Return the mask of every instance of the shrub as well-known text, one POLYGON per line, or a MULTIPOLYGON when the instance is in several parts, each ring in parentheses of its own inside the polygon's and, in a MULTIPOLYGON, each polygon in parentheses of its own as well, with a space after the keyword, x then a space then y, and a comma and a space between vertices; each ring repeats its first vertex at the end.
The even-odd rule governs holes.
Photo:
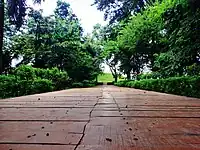
POLYGON ((96 82, 91 81, 87 80, 82 81, 84 82, 80 82, 74 83, 72 84, 72 88, 82 88, 93 87, 97 85, 96 82))
POLYGON ((4 75, 0 76, 0 97, 2 98, 14 96, 19 96, 17 95, 18 87, 18 86, 16 78, 12 76, 7 76, 4 75))
POLYGON ((83 87, 83 83, 79 82, 75 83, 73 83, 72 86, 74 88, 79 88, 83 87))
POLYGON ((59 71, 57 68, 49 69, 41 69, 30 67, 32 66, 21 65, 21 66, 15 69, 12 74, 12 75, 5 76, 7 75, 1 75, 0 78, 0 97, 3 98, 20 96, 32 94, 47 92, 49 92, 53 90, 60 90, 70 86, 70 81, 66 72, 59 71))
POLYGON ((26 95, 39 93, 50 92, 54 90, 58 90, 65 89, 68 87, 73 87, 77 88, 88 87, 96 86, 96 83, 93 81, 84 80, 84 81, 80 83, 76 83, 72 84, 72 80, 70 80, 67 73, 59 70, 58 68, 46 69, 32 68, 34 67, 23 65, 21 65, 21 66, 15 69, 12 74, 12 75, 5 76, 7 75, 1 75, 0 78, 0 97, 3 98, 13 97, 22 96, 26 95))
POLYGON ((32 93, 32 94, 41 93, 49 92, 53 91, 54 88, 53 85, 52 81, 45 79, 36 79, 38 80, 34 80, 32 84, 32 87, 31 88, 33 92, 32 93))
POLYGON ((191 75, 192 76, 196 75, 200 75, 200 65, 195 63, 196 64, 190 65, 192 66, 187 66, 185 72, 187 75, 191 75))
POLYGON ((16 80, 15 76, 11 75, 0 75, 0 83, 3 83, 16 80))
POLYGON ((116 86, 129 87, 147 90, 151 90, 159 92, 163 92, 168 93, 180 95, 200 98, 200 77, 196 76, 192 77, 188 76, 183 76, 185 77, 173 77, 165 79, 149 79, 137 81, 121 81, 117 83, 115 83, 116 86))
POLYGON ((114 81, 112 82, 107 82, 107 85, 114 85, 114 81))
POLYGON ((65 89, 65 88, 71 86, 69 85, 70 83, 69 78, 66 72, 61 71, 57 68, 47 69, 40 69, 36 68, 34 69, 35 71, 36 77, 42 79, 46 79, 52 81, 55 85, 54 90, 58 90, 65 89))
POLYGON ((21 66, 15 69, 13 73, 14 76, 18 78, 16 79, 23 80, 30 80, 41 79, 45 79, 49 80, 53 82, 55 87, 54 86, 54 90, 58 90, 65 89, 65 88, 70 86, 69 78, 66 72, 62 71, 61 72, 58 68, 46 69, 34 68, 30 66, 25 65, 21 65, 21 66))
POLYGON ((158 79, 162 78, 162 75, 160 73, 156 72, 151 72, 153 73, 144 73, 140 74, 137 76, 137 80, 141 80, 150 79, 158 79))
POLYGON ((96 86, 96 82, 87 80, 85 80, 81 83, 83 83, 83 87, 92 87, 96 86))
POLYGON ((51 92, 53 89, 53 82, 46 79, 45 79, 27 80, 16 80, 16 78, 10 78, 10 80, 5 82, 0 82, 0 97, 3 98, 14 97, 27 95, 41 93, 47 92, 51 92))
POLYGON ((103 85, 103 82, 97 82, 96 85, 103 85))
POLYGON ((24 65, 22 65, 20 66, 14 70, 14 75, 16 76, 21 80, 34 80, 36 77, 34 70, 34 68, 30 66, 24 65))

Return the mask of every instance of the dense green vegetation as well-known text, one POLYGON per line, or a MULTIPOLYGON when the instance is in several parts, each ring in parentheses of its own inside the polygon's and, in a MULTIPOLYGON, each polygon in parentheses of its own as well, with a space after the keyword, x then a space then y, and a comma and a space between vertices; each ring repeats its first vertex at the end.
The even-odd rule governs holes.
MULTIPOLYGON (((68 3, 58 0, 56 8, 53 15, 49 16, 43 16, 42 11, 26 7, 26 0, 21 0, 22 3, 16 0, 6 2, 0 1, 0 19, 0 68, 1 80, 0 93, 3 97, 24 95, 62 89, 70 87, 80 87, 95 86, 94 81, 98 81, 98 77, 101 73, 101 66, 103 62, 108 65, 112 74, 113 78, 100 76, 100 80, 108 81, 111 80, 118 81, 120 76, 126 75, 128 81, 121 82, 116 85, 126 85, 130 82, 131 87, 135 87, 145 89, 190 96, 198 96, 197 86, 199 86, 200 64, 200 2, 196 0, 127 0, 123 1, 119 0, 94 0, 94 4, 99 11, 104 11, 105 15, 105 19, 109 19, 109 24, 105 26, 97 24, 91 34, 85 35, 78 18, 73 12, 68 3), (47 78, 46 73, 51 70, 57 70, 60 79, 47 78), (14 68, 10 65, 15 58, 21 58, 14 68), (28 88, 33 89, 34 92, 24 91, 20 89, 28 90, 28 88), (16 92, 12 91, 7 92, 8 88, 16 89, 16 92), (25 78, 22 76, 26 73, 30 75, 25 78), (32 70, 35 74, 25 71, 32 70), (144 70, 150 72, 144 75, 144 70), (28 65, 34 67, 31 68, 23 65, 28 65)), ((40 0, 35 1, 40 3, 40 0)))
POLYGON ((122 81, 115 83, 116 86, 127 87, 140 89, 157 91, 158 92, 162 92, 166 93, 175 94, 186 96, 195 97, 200 98, 200 77, 198 76, 189 77, 191 76, 185 76, 187 77, 174 77, 163 79, 148 79, 132 81, 128 80, 129 81, 122 81))
POLYGON ((0 78, 0 97, 4 98, 9 97, 16 96, 20 96, 45 92, 49 92, 55 90, 59 90, 63 89, 69 85, 70 84, 68 79, 69 79, 68 75, 64 72, 60 71, 56 68, 48 69, 37 69, 30 66, 25 66, 23 65, 15 69, 8 75, 1 75, 0 78))
POLYGON ((70 79, 68 75, 65 71, 61 71, 57 68, 47 69, 34 68, 30 66, 22 65, 21 66, 11 71, 9 75, 1 75, 0 78, 0 97, 3 98, 11 97, 16 96, 20 96, 39 93, 48 92, 50 92, 56 90, 62 90, 67 88, 86 87, 91 87, 96 85, 96 82, 92 81, 85 80, 81 82, 75 82, 70 79))
MULTIPOLYGON (((136 83, 138 88, 158 91, 154 87, 162 89, 163 84, 167 86, 169 81, 170 89, 164 89, 159 91, 166 92, 190 96, 198 96, 198 91, 196 86, 192 86, 195 82, 199 87, 199 80, 195 76, 200 76, 200 32, 199 28, 200 22, 200 2, 197 0, 165 0, 145 1, 148 3, 140 3, 140 0, 128 1, 122 1, 121 5, 117 6, 117 3, 110 1, 102 1, 96 0, 95 3, 98 9, 105 11, 105 17, 111 18, 111 24, 106 27, 101 27, 101 32, 104 36, 101 40, 104 46, 104 52, 106 57, 106 61, 112 71, 115 81, 117 81, 117 77, 121 74, 126 74, 128 80, 156 79, 158 80, 148 80, 131 82, 134 88, 136 83), (151 73, 145 75, 143 72, 146 67, 151 73), (178 82, 180 79, 187 80, 187 82, 178 82), (143 83, 147 84, 149 86, 143 86, 143 83), (193 77, 197 79, 194 83, 193 77), (180 88, 183 88, 183 93, 181 92, 180 88), (190 94, 192 89, 194 93, 190 94), (173 86, 170 84, 176 84, 173 86), (191 85, 188 82, 191 82, 191 85)), ((125 85, 121 81, 118 85, 125 85)))
POLYGON ((57 1, 57 6, 52 16, 42 16, 42 10, 36 10, 33 8, 27 8, 25 5, 26 1, 24 0, 23 6, 18 3, 15 9, 19 9, 20 14, 11 10, 16 1, 7 1, 7 3, 2 3, 0 4, 6 7, 4 14, 4 34, 1 58, 2 65, 0 70, 2 75, 2 80, 0 88, 1 93, 0 94, 1 97, 16 96, 43 92, 62 89, 70 87, 79 87, 95 86, 94 81, 96 81, 98 76, 101 72, 101 64, 103 61, 101 54, 102 50, 98 45, 97 40, 95 40, 95 35, 83 35, 83 30, 78 18, 73 12, 68 3, 60 0, 57 1), (49 70, 54 70, 55 72, 61 72, 68 77, 61 80, 57 79, 56 73, 54 79, 46 78, 49 70), (31 80, 19 77, 27 73, 30 73, 31 80), (12 60, 19 59, 16 63, 16 67, 12 67, 12 60), (4 82, 3 79, 10 78, 11 76, 10 82, 4 82), (9 91, 10 94, 7 93, 9 88, 15 89, 17 91, 9 91), (36 74, 31 74, 28 70, 36 71, 36 74), (18 69, 21 75, 13 73, 18 69), (19 20, 13 20, 15 17, 11 15, 17 16, 19 20), (44 86, 45 89, 41 89, 39 86, 44 86), (18 77, 13 80, 13 75, 18 77), (41 81, 40 85, 38 84, 37 80, 41 81), (26 66, 22 65, 28 65, 33 67, 33 68, 26 66), (29 90, 25 92, 21 89, 29 90), (39 88, 35 88, 35 83, 38 87, 39 88), (24 86, 19 84, 24 83, 24 86), (15 86, 15 80, 17 81, 15 86))

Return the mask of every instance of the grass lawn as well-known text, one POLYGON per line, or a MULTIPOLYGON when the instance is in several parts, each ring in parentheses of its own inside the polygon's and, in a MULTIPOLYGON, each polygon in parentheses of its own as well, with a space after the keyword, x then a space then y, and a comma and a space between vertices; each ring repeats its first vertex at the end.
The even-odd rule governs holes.
MULTIPOLYGON (((98 76, 98 82, 110 82, 114 81, 114 79, 111 73, 105 73, 103 74, 98 76)), ((121 79, 120 79, 118 80, 123 80, 121 79)))

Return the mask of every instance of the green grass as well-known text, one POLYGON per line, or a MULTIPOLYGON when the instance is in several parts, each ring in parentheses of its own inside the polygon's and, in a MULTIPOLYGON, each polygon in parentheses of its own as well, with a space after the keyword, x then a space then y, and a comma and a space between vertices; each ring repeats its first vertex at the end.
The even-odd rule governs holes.
MULTIPOLYGON (((114 79, 111 73, 104 73, 98 76, 98 82, 110 82, 114 81, 114 79)), ((121 80, 123 79, 119 79, 117 80, 121 80)))
POLYGON ((98 76, 98 82, 110 82, 114 81, 114 79, 111 73, 105 73, 98 76))

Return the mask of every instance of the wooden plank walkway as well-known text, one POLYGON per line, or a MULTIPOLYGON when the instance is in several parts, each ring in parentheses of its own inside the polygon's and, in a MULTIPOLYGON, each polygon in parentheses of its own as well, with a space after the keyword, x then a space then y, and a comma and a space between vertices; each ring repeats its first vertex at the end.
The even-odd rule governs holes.
POLYGON ((122 88, 111 86, 98 86, 100 87, 81 89, 75 89, 16 98, 0 100, 0 150, 155 150, 200 150, 200 99, 190 98, 134 89, 126 88, 122 88))

